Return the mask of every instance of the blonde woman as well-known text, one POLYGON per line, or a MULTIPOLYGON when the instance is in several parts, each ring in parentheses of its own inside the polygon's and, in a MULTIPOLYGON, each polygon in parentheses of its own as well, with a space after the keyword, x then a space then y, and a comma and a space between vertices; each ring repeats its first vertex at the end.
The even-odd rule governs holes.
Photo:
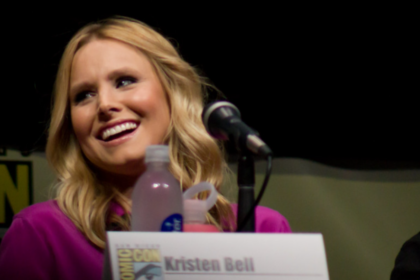
MULTIPOLYGON (((182 60, 172 45, 158 33, 141 22, 127 18, 113 18, 86 26, 73 37, 65 49, 58 72, 55 87, 54 103, 46 151, 48 159, 58 178, 55 199, 30 206, 17 214, 0 247, 0 269, 3 279, 101 279, 106 230, 130 230, 131 193, 135 180, 146 170, 143 160, 147 145, 160 144, 169 144, 171 162, 170 170, 179 181, 184 190, 201 181, 209 181, 219 189, 228 169, 218 143, 207 134, 201 120, 206 83, 189 64, 182 60)), ((222 231, 233 231, 235 227, 235 207, 220 194, 215 207, 208 213, 208 223, 214 224, 222 231)), ((274 232, 291 232, 288 223, 278 212, 260 206, 256 213, 257 231, 274 232)))

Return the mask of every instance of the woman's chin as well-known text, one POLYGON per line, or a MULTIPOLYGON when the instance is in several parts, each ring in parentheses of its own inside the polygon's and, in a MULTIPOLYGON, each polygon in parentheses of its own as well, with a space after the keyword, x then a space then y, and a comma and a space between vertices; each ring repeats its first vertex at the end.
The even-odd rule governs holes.
POLYGON ((94 164, 95 172, 99 173, 101 177, 116 177, 120 178, 125 176, 130 177, 139 177, 146 169, 146 167, 143 160, 130 160, 132 161, 114 162, 111 164, 103 164, 99 166, 94 164))

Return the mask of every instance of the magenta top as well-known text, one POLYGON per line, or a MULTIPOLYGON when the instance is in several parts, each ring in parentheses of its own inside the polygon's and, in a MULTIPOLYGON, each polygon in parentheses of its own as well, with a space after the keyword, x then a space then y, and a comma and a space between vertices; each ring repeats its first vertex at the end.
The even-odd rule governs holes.
MULTIPOLYGON (((103 258, 103 250, 92 244, 76 227, 72 222, 59 208, 56 201, 52 200, 40 203, 29 206, 14 216, 13 223, 6 233, 0 246, 0 278, 11 280, 15 279, 70 280, 76 279, 81 280, 88 279, 93 280, 102 278, 103 258)), ((256 211, 256 232, 291 232, 288 222, 281 214, 271 209, 259 206, 256 211)), ((124 212, 119 205, 113 204, 110 209, 120 215, 124 212)), ((236 216, 236 205, 231 206, 236 216)))

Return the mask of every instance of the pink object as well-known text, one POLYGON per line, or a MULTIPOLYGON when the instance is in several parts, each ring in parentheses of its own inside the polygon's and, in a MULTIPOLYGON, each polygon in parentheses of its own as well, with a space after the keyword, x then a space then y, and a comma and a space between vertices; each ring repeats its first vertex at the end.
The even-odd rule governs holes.
POLYGON ((140 177, 135 184, 132 194, 132 208, 131 231, 147 231, 151 232, 166 231, 173 231, 182 232, 183 203, 182 192, 179 183, 168 169, 170 161, 169 154, 169 147, 166 145, 151 145, 146 148, 146 155, 145 162, 147 166, 146 170, 140 177))
MULTIPOLYGON (((255 229, 256 233, 291 233, 292 231, 288 222, 286 218, 278 212, 270 208, 262 206, 257 206, 255 212, 255 229)), ((237 210, 238 204, 231 204, 232 209, 235 217, 237 217, 237 210)))
POLYGON ((213 207, 217 200, 218 193, 213 184, 206 182, 202 182, 195 185, 186 190, 183 194, 184 214, 184 225, 183 232, 221 232, 213 225, 206 224, 206 215, 207 211, 213 207), (209 197, 205 200, 193 199, 196 195, 204 191, 210 191, 209 197))
POLYGON ((183 232, 206 232, 208 233, 213 232, 220 232, 216 226, 207 224, 184 224, 183 232))
MULTIPOLYGON (((56 201, 53 200, 32 205, 26 208, 14 216, 13 223, 6 233, 0 245, 0 279, 17 280, 23 279, 62 280, 98 280, 102 279, 103 259, 103 250, 90 243, 70 220, 59 208, 56 201)), ((290 227, 286 219, 278 212, 266 207, 258 206, 256 210, 256 232, 291 233, 290 227)), ((112 203, 109 209, 119 215, 125 214, 122 207, 116 203, 112 203)), ((233 204, 232 209, 236 215, 237 205, 233 204)))

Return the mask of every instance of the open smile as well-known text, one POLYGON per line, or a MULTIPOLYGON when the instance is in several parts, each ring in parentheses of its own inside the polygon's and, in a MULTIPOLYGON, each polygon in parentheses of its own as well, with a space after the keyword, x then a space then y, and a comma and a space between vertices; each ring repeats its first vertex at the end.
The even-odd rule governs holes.
POLYGON ((113 142, 116 140, 123 140, 121 139, 126 138, 129 136, 138 128, 139 124, 134 121, 123 121, 125 122, 120 122, 116 124, 106 126, 105 128, 101 129, 97 136, 97 139, 101 140, 108 143, 109 142, 113 142))

